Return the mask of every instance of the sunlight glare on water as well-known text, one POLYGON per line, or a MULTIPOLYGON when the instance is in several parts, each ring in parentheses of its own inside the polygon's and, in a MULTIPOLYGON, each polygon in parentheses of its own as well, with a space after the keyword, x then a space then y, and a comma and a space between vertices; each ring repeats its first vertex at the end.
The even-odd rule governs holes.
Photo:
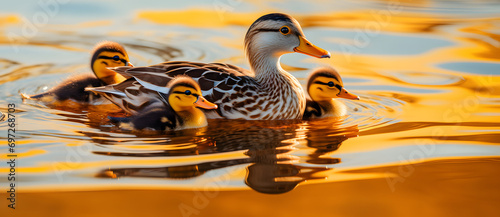
MULTIPOLYGON (((500 123, 500 5, 498 1, 383 1, 379 0, 333 1, 162 1, 74 1, 59 3, 47 13, 37 1, 26 3, 3 2, 0 13, 0 111, 7 116, 0 123, 0 160, 0 188, 3 201, 8 197, 8 159, 9 149, 7 136, 9 104, 16 105, 16 136, 18 208, 13 212, 2 202, 0 211, 18 216, 52 216, 55 209, 62 216, 87 216, 89 209, 103 215, 111 209, 114 215, 141 215, 141 210, 130 210, 122 207, 145 207, 155 215, 170 213, 174 216, 185 216, 186 209, 195 215, 268 216, 499 216, 500 123), (171 132, 129 132, 120 129, 108 121, 102 107, 67 105, 49 106, 33 101, 22 101, 20 93, 34 94, 44 92, 70 76, 90 72, 90 51, 98 41, 111 40, 124 44, 134 66, 144 66, 171 60, 183 60, 203 62, 223 62, 249 68, 244 52, 243 39, 248 28, 259 16, 272 12, 283 12, 291 15, 299 21, 309 41, 331 52, 332 59, 317 59, 300 54, 286 54, 281 59, 281 65, 305 86, 309 72, 317 66, 334 66, 341 73, 346 89, 362 98, 358 101, 340 100, 347 105, 349 115, 343 119, 324 119, 308 121, 267 121, 209 120, 209 127, 171 132)), ((111 105, 108 112, 121 112, 111 105)))

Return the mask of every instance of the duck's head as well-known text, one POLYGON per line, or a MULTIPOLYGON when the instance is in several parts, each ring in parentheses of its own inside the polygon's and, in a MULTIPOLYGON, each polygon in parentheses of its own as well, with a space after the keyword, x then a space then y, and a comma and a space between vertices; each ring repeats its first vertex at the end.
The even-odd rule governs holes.
POLYGON ((283 54, 296 52, 305 54, 319 58, 330 58, 330 53, 327 51, 316 46, 307 40, 303 32, 299 23, 292 17, 288 15, 280 13, 273 13, 262 16, 251 25, 246 34, 245 41, 245 47, 247 56, 251 64, 261 61, 265 61, 264 59, 272 57, 278 58, 283 54))
POLYGON ((207 109, 216 109, 217 105, 206 100, 203 96, 199 86, 193 79, 186 76, 178 76, 168 84, 169 91, 168 96, 168 102, 172 109, 177 112, 193 110, 196 107, 207 109))
POLYGON ((93 55, 91 59, 91 68, 95 75, 102 81, 107 84, 111 84, 118 83, 125 80, 124 77, 107 68, 111 67, 126 66, 131 66, 127 52, 126 53, 125 48, 118 43, 110 41, 104 41, 99 43, 94 47, 93 51, 93 55))
POLYGON ((335 69, 326 67, 317 69, 311 73, 308 80, 307 89, 310 96, 312 100, 318 102, 325 101, 329 101, 333 98, 337 98, 337 97, 355 100, 359 100, 359 97, 355 95, 350 93, 343 87, 343 83, 341 78, 339 74, 335 69))

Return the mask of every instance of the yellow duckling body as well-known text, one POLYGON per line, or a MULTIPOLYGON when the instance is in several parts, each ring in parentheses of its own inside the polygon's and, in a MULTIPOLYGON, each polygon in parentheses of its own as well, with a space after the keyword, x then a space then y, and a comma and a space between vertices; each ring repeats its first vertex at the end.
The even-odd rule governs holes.
POLYGON ((128 55, 123 46, 115 42, 108 41, 104 41, 99 43, 94 47, 91 62, 91 68, 94 74, 81 74, 70 77, 48 91, 40 94, 32 95, 21 94, 24 99, 32 99, 53 104, 63 104, 69 100, 79 103, 92 103, 98 100, 101 96, 85 91, 85 87, 97 87, 105 85, 114 84, 124 81, 125 77, 107 68, 107 67, 130 66, 128 55))
POLYGON ((303 119, 308 119, 332 117, 341 117, 347 115, 347 107, 342 103, 334 98, 344 98, 354 100, 359 100, 359 97, 350 93, 343 87, 343 83, 339 73, 335 69, 326 67, 317 69, 311 73, 308 79, 307 89, 310 99, 307 99, 305 112, 304 113, 303 119))
POLYGON ((157 93, 164 101, 164 105, 155 104, 151 104, 140 111, 135 115, 128 118, 116 118, 110 117, 111 121, 120 122, 120 127, 129 130, 140 130, 144 129, 157 130, 176 130, 196 128, 207 126, 207 120, 204 112, 198 108, 209 109, 216 109, 217 105, 207 101, 201 94, 200 86, 192 79, 186 76, 178 76, 171 81, 167 87, 170 91, 166 94, 162 93, 157 93))

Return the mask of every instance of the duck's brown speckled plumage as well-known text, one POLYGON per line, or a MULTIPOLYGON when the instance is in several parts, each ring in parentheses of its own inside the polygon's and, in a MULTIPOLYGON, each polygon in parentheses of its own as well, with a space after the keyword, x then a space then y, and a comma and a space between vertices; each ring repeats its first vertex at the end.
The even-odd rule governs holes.
POLYGON ((187 75, 199 83, 204 97, 208 100, 219 105, 218 112, 220 116, 232 119, 236 118, 251 119, 294 119, 301 116, 302 106, 293 106, 301 103, 297 98, 296 94, 293 89, 302 88, 298 82, 291 82, 296 79, 289 75, 272 75, 276 78, 271 78, 275 84, 264 88, 251 76, 252 72, 230 64, 212 63, 206 64, 181 61, 167 62, 147 67, 118 67, 115 71, 134 77, 117 85, 107 86, 108 92, 99 92, 128 112, 134 114, 152 104, 161 103, 161 95, 156 92, 165 86, 177 75, 187 75), (147 89, 144 85, 150 85, 147 89))

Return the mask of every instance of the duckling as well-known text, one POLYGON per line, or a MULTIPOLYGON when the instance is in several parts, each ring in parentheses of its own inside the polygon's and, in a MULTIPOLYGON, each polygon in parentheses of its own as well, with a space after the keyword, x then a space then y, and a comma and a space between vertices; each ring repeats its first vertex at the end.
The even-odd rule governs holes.
POLYGON ((337 97, 355 100, 359 100, 359 97, 350 93, 343 87, 343 83, 341 77, 337 71, 332 68, 325 67, 323 68, 319 68, 311 73, 308 79, 307 90, 310 97, 306 102, 306 108, 304 114, 303 119, 309 119, 331 117, 341 117, 347 115, 347 108, 343 103, 335 99, 337 97))
POLYGON ((70 77, 48 91, 44 93, 29 96, 25 94, 21 94, 23 99, 32 99, 50 103, 64 103, 64 101, 69 100, 75 101, 81 103, 91 103, 97 100, 101 96, 92 94, 84 90, 87 87, 97 87, 105 85, 114 84, 124 81, 127 78, 107 68, 110 67, 131 66, 128 55, 124 47, 118 43, 110 41, 104 41, 99 43, 94 47, 90 65, 94 74, 83 74, 70 77))
POLYGON ((187 76, 178 76, 168 83, 167 88, 169 91, 166 95, 162 93, 158 93, 163 100, 164 104, 163 105, 155 104, 154 103, 144 108, 135 115, 127 118, 123 118, 107 117, 114 122, 119 122, 120 127, 127 130, 139 130, 143 129, 162 130, 176 130, 196 128, 207 126, 207 120, 203 111, 198 108, 209 109, 217 109, 217 105, 210 102, 203 97, 199 85, 191 78, 187 76))

